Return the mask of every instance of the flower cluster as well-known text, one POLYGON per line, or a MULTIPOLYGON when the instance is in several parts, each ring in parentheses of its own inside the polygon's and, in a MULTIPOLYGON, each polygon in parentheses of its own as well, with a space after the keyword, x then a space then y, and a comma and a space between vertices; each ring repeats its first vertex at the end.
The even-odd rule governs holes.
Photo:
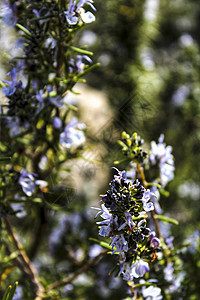
POLYGON ((122 132, 122 140, 119 140, 118 142, 122 148, 122 150, 124 154, 129 160, 133 162, 137 162, 142 163, 143 161, 147 156, 147 152, 142 150, 142 147, 141 147, 144 141, 136 134, 138 133, 133 133, 132 136, 131 136, 125 132, 122 132))
POLYGON ((149 158, 150 165, 156 166, 155 165, 159 166, 158 167, 160 172, 158 180, 162 187, 165 187, 169 181, 171 181, 174 177, 174 172, 175 168, 174 163, 174 159, 172 153, 172 147, 170 146, 165 146, 167 145, 163 142, 164 140, 164 136, 163 134, 159 136, 158 144, 154 141, 151 142, 151 146, 149 158))
POLYGON ((159 249, 160 241, 150 229, 146 226, 147 224, 146 220, 148 216, 146 213, 154 209, 153 203, 149 200, 154 196, 150 191, 145 189, 137 179, 132 183, 127 180, 125 171, 120 172, 116 169, 118 173, 110 183, 110 188, 105 195, 102 196, 102 208, 99 213, 104 220, 96 223, 100 226, 99 235, 110 238, 110 243, 112 247, 112 254, 118 254, 119 258, 120 272, 123 276, 124 280, 133 280, 134 276, 136 278, 142 276, 149 271, 148 261, 153 261, 156 257, 156 253, 159 249))
POLYGON ((151 185, 150 191, 156 195, 152 198, 153 204, 154 202, 156 212, 160 214, 162 210, 159 204, 160 192, 160 188, 164 189, 168 182, 174 178, 174 172, 175 168, 174 163, 174 158, 172 154, 172 146, 167 146, 164 142, 164 136, 162 133, 160 136, 158 142, 152 141, 150 147, 149 154, 145 151, 142 150, 142 146, 143 142, 137 134, 133 134, 132 138, 135 137, 135 145, 134 143, 135 150, 133 151, 129 150, 133 147, 133 143, 130 138, 130 137, 127 133, 123 132, 122 135, 122 140, 119 141, 125 156, 128 156, 130 163, 130 168, 127 172, 127 177, 132 180, 137 176, 138 172, 138 163, 142 164, 143 169, 144 169, 147 182, 151 185))

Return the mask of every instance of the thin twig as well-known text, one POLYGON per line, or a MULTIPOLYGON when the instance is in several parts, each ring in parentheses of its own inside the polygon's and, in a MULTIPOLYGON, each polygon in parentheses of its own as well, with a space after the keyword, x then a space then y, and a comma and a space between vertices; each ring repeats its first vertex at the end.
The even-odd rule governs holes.
POLYGON ((98 259, 109 251, 110 250, 104 250, 91 260, 85 265, 83 266, 79 269, 72 275, 67 278, 63 279, 62 281, 56 282, 52 284, 48 287, 48 290, 51 290, 65 285, 71 282, 76 279, 79 275, 86 271, 89 267, 96 263, 98 259))
POLYGON ((137 299, 137 295, 132 285, 127 282, 128 285, 130 289, 131 293, 133 297, 133 300, 136 300, 137 299))
POLYGON ((29 276, 33 284, 34 284, 36 296, 35 300, 39 300, 41 299, 40 295, 44 294, 44 289, 39 280, 39 278, 35 269, 31 263, 23 248, 19 242, 12 228, 12 226, 8 218, 4 217, 6 228, 11 237, 16 248, 19 251, 21 260, 21 264, 19 264, 20 269, 29 276))
MULTIPOLYGON (((151 217, 154 223, 156 231, 158 238, 162 238, 162 235, 160 229, 158 220, 155 217, 155 213, 156 215, 155 207, 153 211, 151 211, 151 217)), ((147 184, 144 173, 142 166, 138 163, 137 166, 138 171, 140 174, 143 186, 146 188, 147 188, 147 184)))

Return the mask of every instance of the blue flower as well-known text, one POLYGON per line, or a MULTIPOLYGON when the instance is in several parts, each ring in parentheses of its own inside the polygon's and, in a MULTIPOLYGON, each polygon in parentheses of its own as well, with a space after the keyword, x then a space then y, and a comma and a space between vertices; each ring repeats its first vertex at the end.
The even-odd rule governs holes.
POLYGON ((11 72, 8 74, 11 74, 12 81, 3 80, 3 82, 7 84, 7 86, 2 88, 2 91, 4 95, 9 96, 13 95, 17 89, 18 88, 22 87, 22 83, 21 81, 17 82, 16 75, 16 68, 13 68, 11 72))
POLYGON ((132 269, 130 263, 124 262, 126 263, 122 263, 120 266, 120 274, 122 274, 124 280, 128 281, 132 281, 133 280, 133 276, 132 269))
POLYGON ((99 225, 101 225, 99 232, 99 235, 104 236, 104 237, 109 236, 109 235, 112 230, 111 225, 113 228, 113 226, 117 227, 118 225, 117 221, 117 217, 118 216, 114 217, 113 216, 105 206, 106 205, 102 204, 102 208, 101 211, 96 214, 101 214, 101 216, 104 220, 96 223, 99 225))
POLYGON ((35 188, 35 178, 32 173, 27 173, 25 169, 24 168, 21 172, 21 174, 19 180, 19 184, 21 185, 22 189, 27 196, 32 196, 33 193, 35 188))
POLYGON ((73 147, 76 147, 74 148, 81 146, 85 141, 85 136, 83 131, 86 127, 87 126, 83 123, 79 123, 76 118, 73 118, 71 122, 66 126, 64 132, 63 131, 60 135, 60 142, 62 146, 69 149, 73 147))
POLYGON ((149 202, 149 200, 153 197, 151 196, 155 196, 149 189, 145 191, 141 200, 142 200, 143 204, 143 209, 147 212, 154 210, 154 206, 152 202, 149 202))
POLYGON ((160 244, 160 240, 158 238, 154 237, 153 237, 150 242, 150 247, 154 249, 154 248, 158 248, 160 244))
POLYGON ((53 125, 56 129, 60 129, 62 126, 62 122, 60 118, 59 117, 55 117, 53 120, 52 125, 53 123, 53 125))
MULTIPOLYGON (((150 187, 152 188, 150 189, 153 194, 153 198, 152 196, 151 200, 154 204, 155 209, 157 214, 161 214, 162 212, 162 210, 159 203, 160 196, 159 189, 158 190, 157 186, 153 185, 155 186, 150 187)), ((156 181, 153 182, 156 183, 156 181)))
POLYGON ((76 1, 77 0, 70 0, 68 8, 67 12, 66 10, 65 13, 66 19, 69 25, 76 25, 78 21, 78 16, 77 18, 75 9, 76 1))
POLYGON ((164 135, 163 134, 159 137, 158 144, 154 141, 151 142, 151 147, 149 159, 150 163, 154 165, 158 163, 160 171, 160 182, 163 187, 170 181, 174 178, 174 171, 175 169, 173 156, 171 152, 172 152, 172 148, 171 146, 167 146, 165 145, 167 144, 163 143, 164 139, 164 135))
POLYGON ((89 11, 85 12, 85 11, 83 8, 83 6, 87 4, 94 10, 96 10, 94 6, 92 5, 93 1, 91 0, 80 0, 77 5, 76 3, 78 2, 75 0, 70 0, 68 7, 68 10, 64 12, 66 17, 66 19, 69 25, 73 25, 80 24, 83 22, 86 23, 90 23, 94 21, 95 21, 95 16, 89 11))
POLYGON ((119 234, 121 235, 116 235, 112 238, 111 239, 112 242, 111 242, 113 254, 116 252, 122 253, 123 255, 123 252, 127 252, 128 250, 128 243, 124 237, 123 234, 119 234), (115 246, 115 251, 114 249, 115 246))
MULTIPOLYGON (((152 285, 153 286, 146 287, 142 287, 142 296, 143 296, 145 300, 159 300, 163 299, 162 295, 161 294, 161 289, 158 287, 156 287, 152 285)), ((140 280, 141 285, 142 284, 146 282, 144 280, 140 280)), ((150 280, 147 282, 153 282, 156 280, 150 280)))
POLYGON ((143 261, 141 258, 140 260, 133 264, 132 269, 133 276, 136 278, 141 277, 143 277, 145 273, 149 272, 150 269, 148 263, 143 261))
POLYGON ((123 279, 127 281, 131 281, 135 278, 143 277, 145 273, 149 272, 150 269, 148 263, 143 261, 141 258, 140 260, 134 263, 135 264, 128 263, 130 262, 125 262, 120 264, 120 274, 124 275, 123 276, 123 279))
POLYGON ((158 248, 160 244, 160 240, 156 237, 156 233, 153 231, 149 234, 148 239, 149 244, 150 242, 150 247, 154 249, 158 248))
POLYGON ((16 25, 17 20, 16 11, 16 5, 14 5, 10 6, 7 1, 5 2, 7 3, 3 4, 1 16, 2 16, 2 20, 6 25, 11 26, 12 26, 12 27, 16 25))
POLYGON ((169 282, 174 280, 174 270, 173 263, 171 262, 169 262, 165 268, 164 271, 164 276, 165 280, 169 282))
POLYGON ((26 195, 30 197, 34 193, 35 189, 36 184, 37 185, 41 188, 43 188, 47 186, 47 182, 42 180, 35 180, 35 178, 37 175, 33 173, 27 173, 25 169, 22 169, 21 174, 19 178, 19 183, 21 186, 23 191, 26 195))
POLYGON ((6 117, 6 124, 7 126, 10 130, 10 136, 13 137, 14 137, 21 133, 20 124, 20 122, 19 117, 15 116, 17 117, 6 117))
POLYGON ((77 59, 75 62, 75 59, 71 58, 69 64, 69 72, 71 73, 76 72, 80 73, 79 74, 83 72, 85 67, 85 63, 82 61, 84 60, 90 63, 92 63, 92 60, 86 55, 77 55, 77 59))

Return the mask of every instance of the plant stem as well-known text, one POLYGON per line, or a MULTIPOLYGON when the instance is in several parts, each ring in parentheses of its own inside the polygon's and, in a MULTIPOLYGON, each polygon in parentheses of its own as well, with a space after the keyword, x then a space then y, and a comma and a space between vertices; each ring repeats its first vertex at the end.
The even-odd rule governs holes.
POLYGON ((133 300, 136 300, 137 299, 137 295, 132 285, 127 282, 128 285, 130 289, 131 293, 133 297, 133 300))
POLYGON ((86 264, 79 269, 72 275, 66 278, 61 281, 56 282, 52 284, 48 287, 48 290, 51 290, 65 285, 71 282, 76 279, 79 275, 86 271, 89 267, 96 263, 99 258, 104 255, 109 251, 107 250, 105 250, 103 251, 91 260, 86 264))
POLYGON ((44 294, 44 289, 40 282, 37 274, 36 271, 30 261, 23 248, 19 242, 12 228, 12 226, 8 218, 4 217, 6 228, 11 237, 16 248, 19 252, 20 253, 21 263, 19 264, 18 265, 23 272, 30 277, 32 283, 34 287, 35 296, 35 300, 39 300, 43 299, 39 296, 43 294, 44 294))
MULTIPOLYGON (((158 238, 162 238, 162 235, 160 229, 158 220, 155 217, 155 213, 156 215, 155 207, 154 210, 149 213, 151 213, 151 217, 154 223, 156 231, 158 238)), ((141 164, 138 163, 137 166, 138 171, 141 177, 142 183, 145 189, 146 187, 147 189, 147 184, 144 173, 143 169, 141 165, 141 164)))

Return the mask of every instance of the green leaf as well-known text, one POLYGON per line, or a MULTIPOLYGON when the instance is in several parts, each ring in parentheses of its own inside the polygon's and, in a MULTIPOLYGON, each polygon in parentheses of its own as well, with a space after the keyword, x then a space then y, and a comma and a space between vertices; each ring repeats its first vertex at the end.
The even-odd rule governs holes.
POLYGON ((12 287, 11 284, 7 289, 3 296, 2 300, 8 300, 8 297, 12 287))
POLYGON ((82 54, 89 55, 93 55, 93 52, 85 50, 86 49, 77 48, 79 47, 70 46, 69 48, 74 51, 82 54))
POLYGON ((167 223, 171 223, 175 225, 178 225, 180 223, 178 221, 172 218, 164 216, 165 215, 157 215, 156 213, 155 218, 167 223))
POLYGON ((169 197, 170 193, 167 191, 163 189, 160 189, 160 194, 164 195, 165 197, 169 197))
POLYGON ((28 139, 19 137, 15 139, 17 140, 17 141, 23 144, 28 145, 30 144, 30 141, 28 139))
POLYGON ((57 96, 57 92, 54 90, 55 91, 51 91, 49 94, 50 97, 56 97, 57 96))
POLYGON ((123 141, 119 140, 116 142, 124 149, 128 150, 128 147, 127 146, 123 141))
POLYGON ((12 260, 16 258, 16 256, 17 258, 20 253, 19 251, 14 251, 16 252, 12 252, 9 256, 6 256, 2 262, 5 263, 7 263, 12 260))
MULTIPOLYGON (((76 112, 77 110, 78 112, 78 108, 75 106, 68 104, 65 105, 71 110, 76 112)), ((72 91, 71 90, 71 92, 72 92, 72 91)), ((74 93, 74 92, 73 91, 73 93, 74 93)))
POLYGON ((87 73, 94 69, 95 69, 95 68, 100 66, 100 63, 97 63, 95 64, 90 67, 89 66, 86 70, 85 69, 83 73, 81 73, 75 77, 79 78, 83 76, 87 73))
POLYGON ((97 243, 101 246, 107 249, 112 250, 112 246, 107 243, 94 238, 90 238, 88 239, 97 243))
POLYGON ((0 87, 5 87, 5 85, 0 79, 0 87))
POLYGON ((18 284, 17 280, 12 288, 12 290, 11 290, 9 295, 8 296, 7 300, 12 300, 14 296, 16 289, 18 285, 18 284))
POLYGON ((29 36, 31 36, 31 34, 25 27, 20 24, 16 24, 17 27, 23 31, 23 32, 29 36))
MULTIPOLYGON (((150 183, 147 183, 147 187, 154 186, 156 186, 159 190, 161 186, 160 184, 151 182, 152 183, 148 182, 150 183)), ((166 192, 166 191, 165 190, 165 192, 166 192)))
POLYGON ((155 283, 151 282, 147 282, 143 283, 140 284, 140 283, 134 285, 134 288, 145 286, 157 286, 155 283))

